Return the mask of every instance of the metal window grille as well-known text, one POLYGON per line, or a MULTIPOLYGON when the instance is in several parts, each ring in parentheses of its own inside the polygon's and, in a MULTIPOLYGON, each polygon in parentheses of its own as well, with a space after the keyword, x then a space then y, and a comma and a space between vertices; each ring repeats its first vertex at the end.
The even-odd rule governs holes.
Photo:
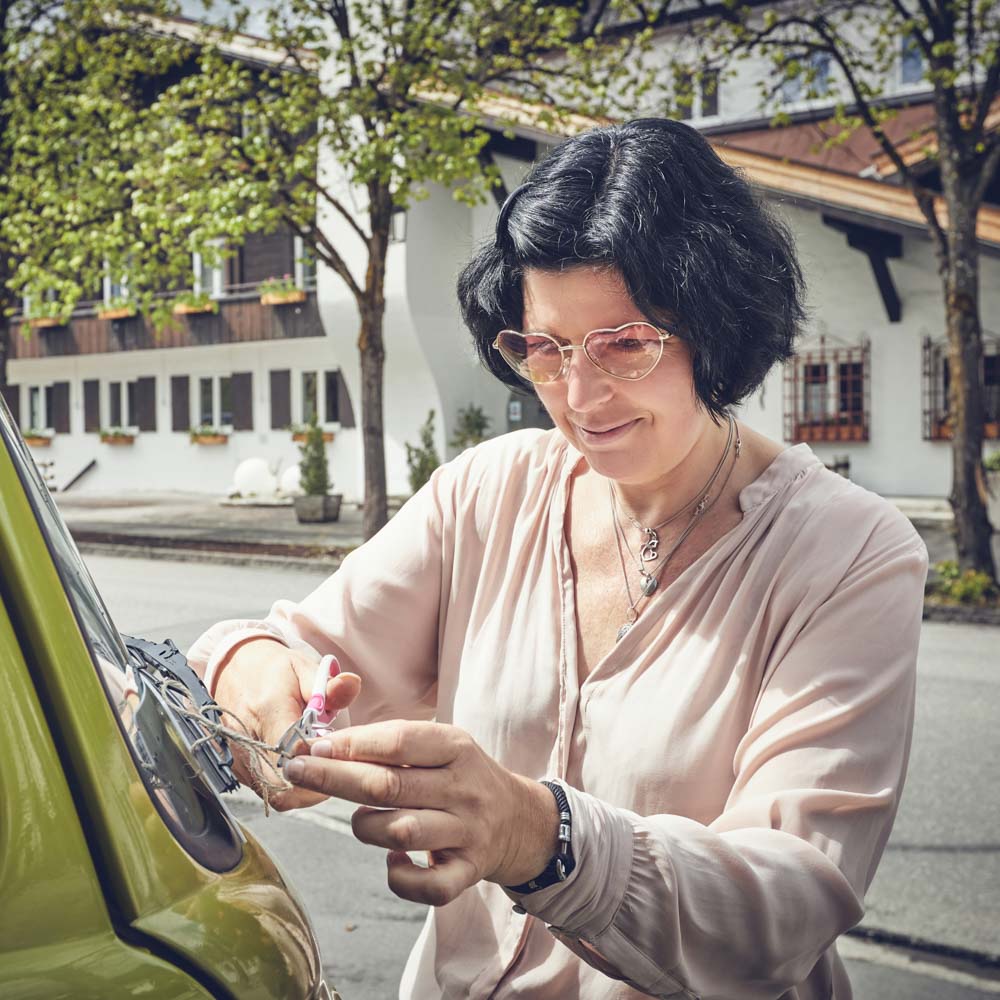
MULTIPOLYGON (((948 440, 952 435, 949 397, 951 384, 947 342, 925 337, 923 343, 922 382, 922 435, 924 440, 948 440)), ((984 438, 1000 441, 1000 338, 992 334, 983 334, 983 355, 981 375, 984 393, 984 438)))
POLYGON ((828 346, 824 338, 820 338, 818 347, 800 352, 784 366, 784 438, 791 442, 825 442, 868 441, 870 425, 870 346, 867 340, 856 346, 828 346))

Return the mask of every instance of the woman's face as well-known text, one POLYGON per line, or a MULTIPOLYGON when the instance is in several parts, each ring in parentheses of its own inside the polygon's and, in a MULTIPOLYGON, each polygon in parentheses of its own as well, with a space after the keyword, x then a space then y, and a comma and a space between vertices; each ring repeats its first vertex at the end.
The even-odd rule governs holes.
MULTIPOLYGON (((539 398, 562 433, 584 455, 595 472, 626 485, 654 484, 677 470, 711 421, 695 394, 690 348, 676 337, 665 342, 662 356, 654 369, 642 379, 631 381, 616 378, 601 371, 580 351, 573 351, 566 374, 555 382, 536 386, 539 398)), ((543 331, 560 340, 579 346, 588 332, 646 319, 631 299, 617 271, 578 266, 561 272, 529 270, 524 275, 524 331, 543 331)))

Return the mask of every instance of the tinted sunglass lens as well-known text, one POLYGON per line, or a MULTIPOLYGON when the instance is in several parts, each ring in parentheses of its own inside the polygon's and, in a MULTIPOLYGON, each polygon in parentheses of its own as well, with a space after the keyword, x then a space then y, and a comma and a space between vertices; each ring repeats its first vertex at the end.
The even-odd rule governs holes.
POLYGON ((614 376, 627 379, 638 379, 649 373, 658 361, 662 351, 662 341, 658 330, 647 323, 634 323, 617 330, 597 331, 589 335, 586 341, 586 351, 591 360, 601 369, 614 376))
POLYGON ((545 335, 537 334, 526 335, 510 331, 504 331, 499 334, 497 341, 498 348, 505 361, 520 375, 534 383, 550 382, 558 378, 563 364, 562 355, 555 341, 545 335))

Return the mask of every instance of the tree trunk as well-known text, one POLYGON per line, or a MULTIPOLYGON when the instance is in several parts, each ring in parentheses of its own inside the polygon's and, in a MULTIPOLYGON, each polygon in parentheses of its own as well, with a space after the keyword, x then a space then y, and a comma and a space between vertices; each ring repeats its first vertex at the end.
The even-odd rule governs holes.
POLYGON ((385 525, 388 519, 386 470, 385 463, 383 389, 385 352, 383 334, 386 264, 392 213, 392 202, 389 190, 373 183, 369 188, 369 214, 372 235, 369 240, 368 261, 363 299, 359 303, 361 326, 359 341, 362 387, 361 407, 365 480, 363 527, 364 539, 370 538, 385 525))
POLYGON ((381 308, 373 307, 362 312, 359 346, 361 357, 361 407, 365 485, 363 531, 365 540, 371 537, 388 521, 384 435, 383 378, 385 354, 383 336, 384 304, 381 308))
POLYGON ((953 428, 951 505, 954 513, 955 537, 959 566, 980 571, 997 580, 991 545, 992 530, 988 519, 982 457, 984 422, 984 396, 982 378, 983 349, 979 308, 979 258, 976 234, 977 208, 972 204, 971 187, 948 162, 947 154, 942 159, 942 181, 950 218, 947 260, 942 264, 950 371, 950 394, 949 405, 953 428))

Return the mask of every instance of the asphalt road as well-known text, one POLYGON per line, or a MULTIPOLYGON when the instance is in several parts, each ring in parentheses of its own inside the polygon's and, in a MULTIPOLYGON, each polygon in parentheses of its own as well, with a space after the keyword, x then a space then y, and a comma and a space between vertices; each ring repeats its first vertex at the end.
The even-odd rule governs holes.
MULTIPOLYGON (((924 628, 918 670, 917 722, 908 783, 896 825, 869 896, 864 926, 926 941, 992 953, 1000 952, 1000 801, 996 791, 995 769, 1000 749, 1000 629, 927 623, 924 628)), ((423 908, 395 899, 385 886, 383 854, 354 841, 349 832, 349 808, 341 802, 301 814, 264 816, 255 800, 243 795, 232 804, 240 819, 275 855, 301 893, 320 934, 330 977, 347 1000, 392 998, 404 960, 423 919, 423 908), (314 879, 314 858, 323 858, 323 880, 314 879)), ((209 625, 226 617, 248 617, 265 612, 273 599, 304 596, 324 575, 302 571, 90 556, 86 560, 120 630, 154 639, 171 638, 183 649, 209 625)), ((969 967, 951 968, 928 955, 846 939, 842 944, 858 999, 961 1000, 1000 995, 1000 983, 969 967)))

